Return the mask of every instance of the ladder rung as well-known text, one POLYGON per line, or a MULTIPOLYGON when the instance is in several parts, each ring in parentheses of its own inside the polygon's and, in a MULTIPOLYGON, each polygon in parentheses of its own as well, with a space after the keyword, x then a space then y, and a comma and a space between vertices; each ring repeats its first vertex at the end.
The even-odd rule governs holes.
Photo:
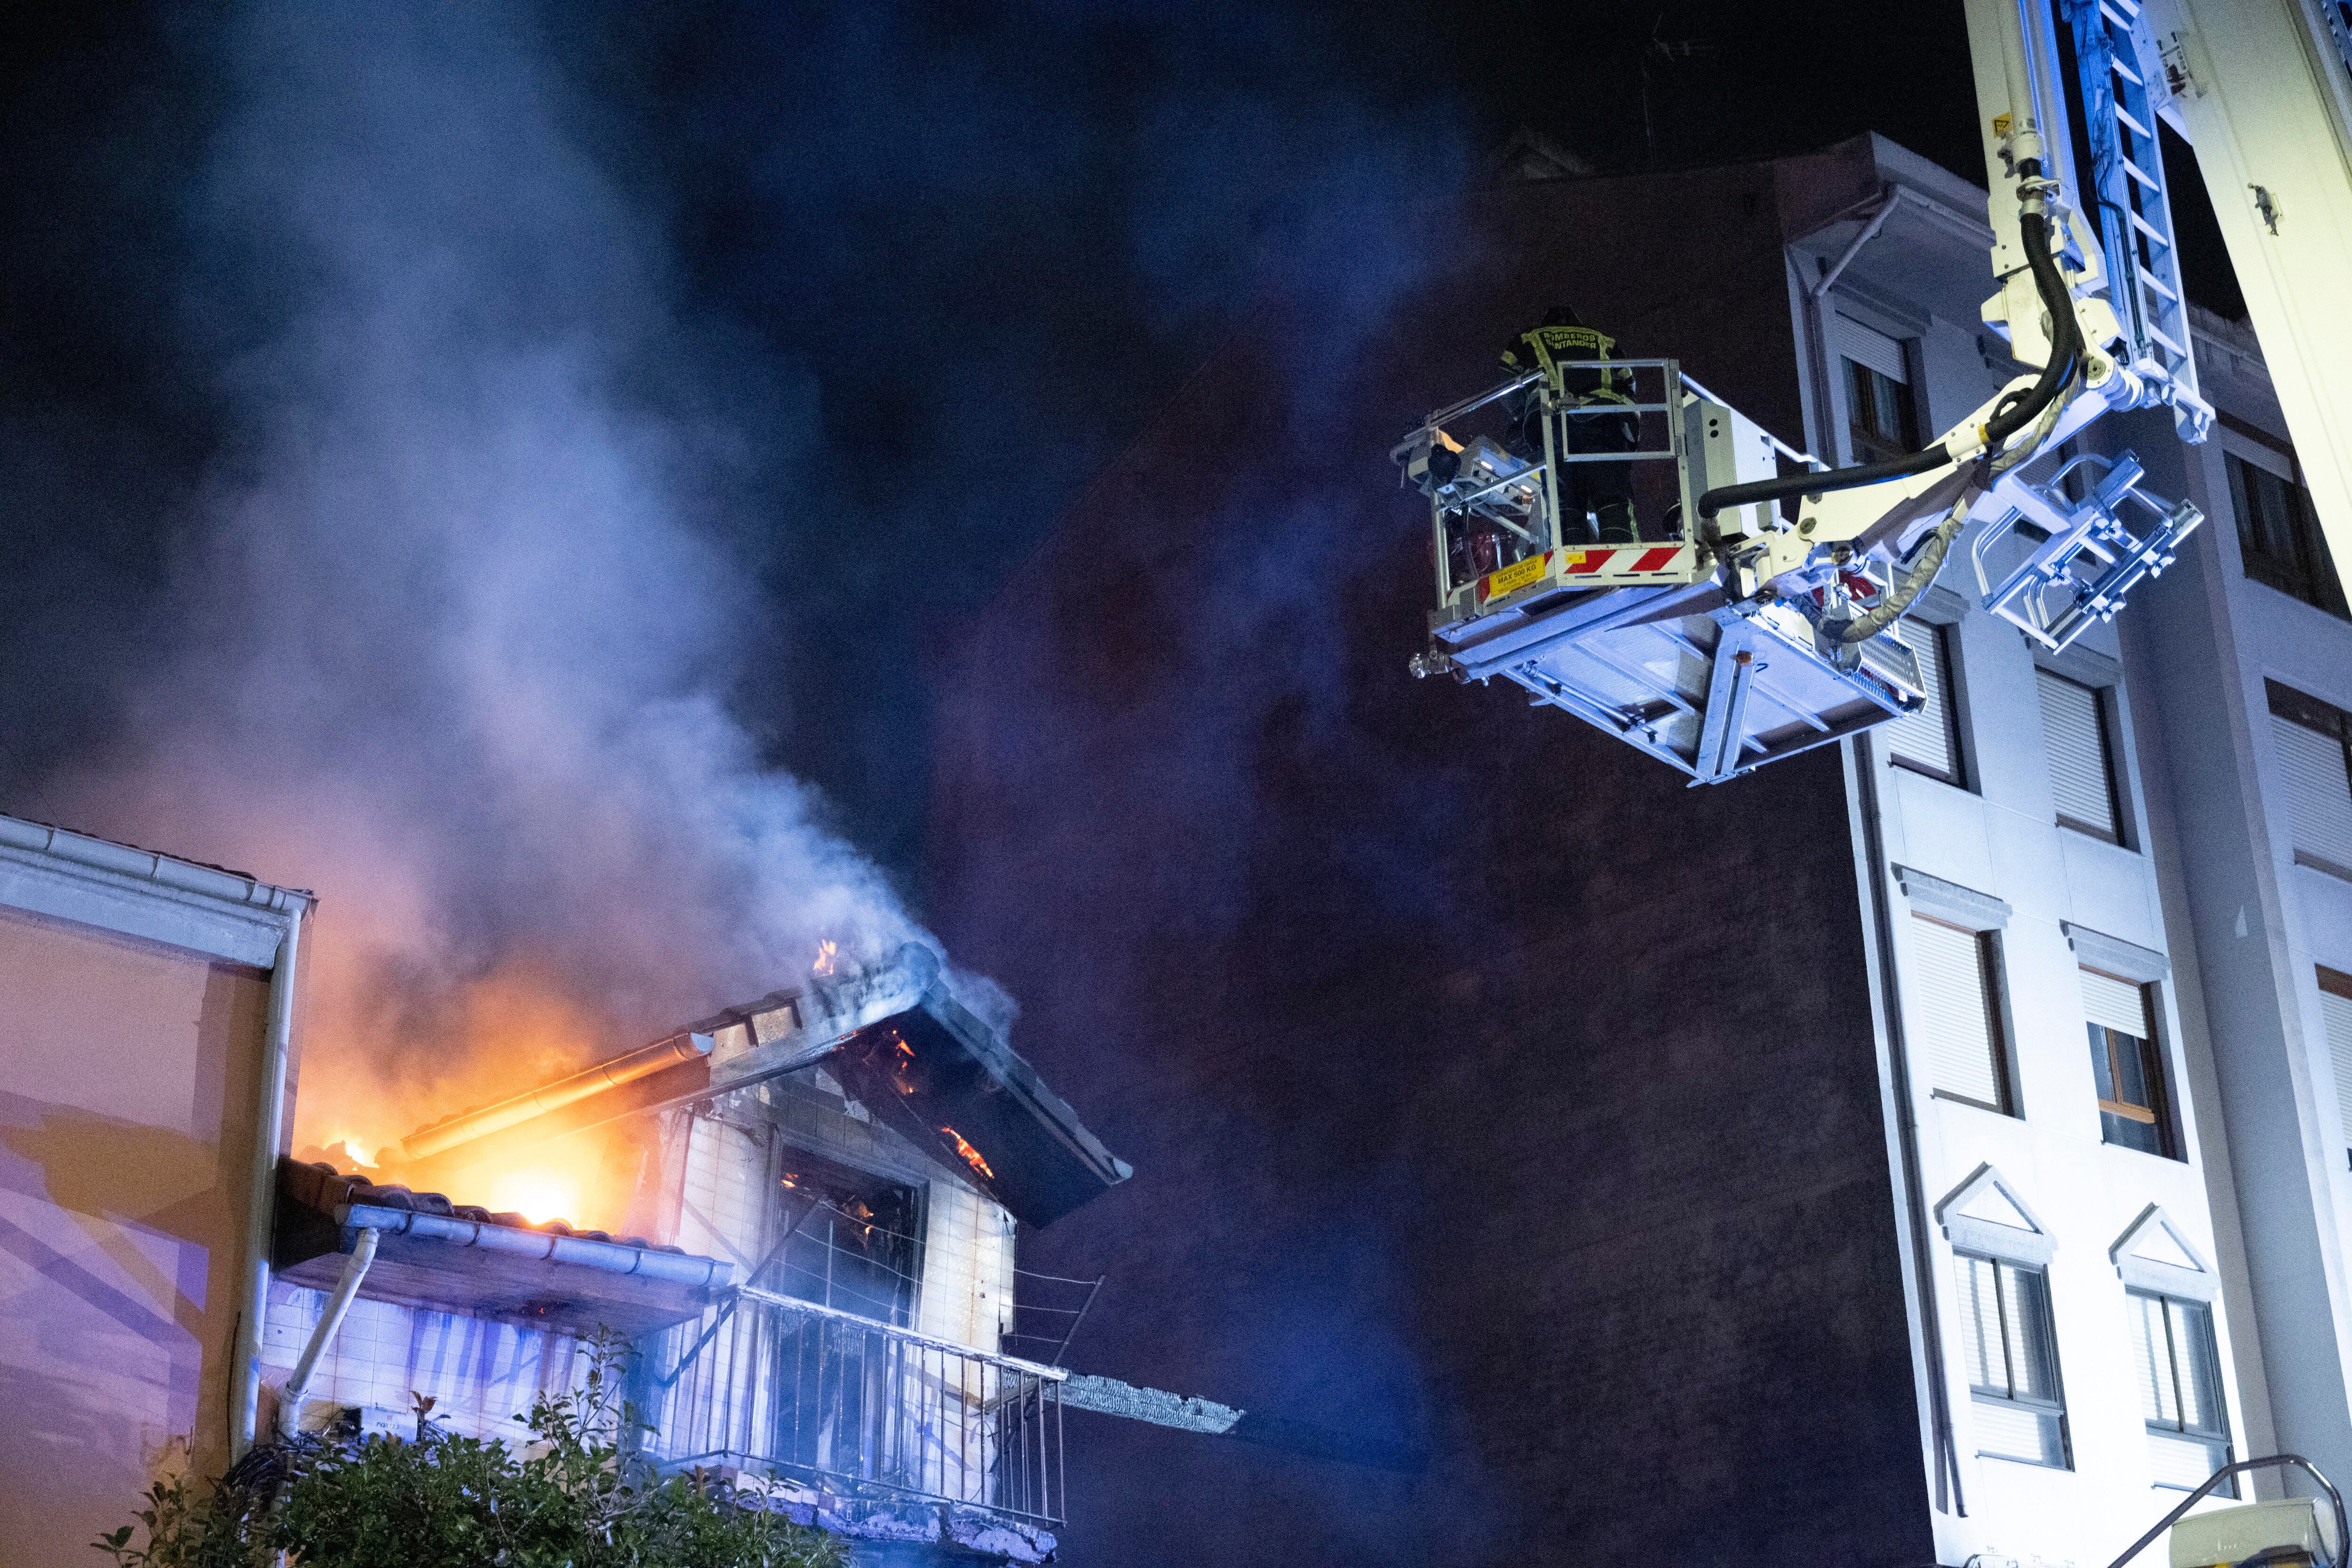
POLYGON ((2127 158, 2118 158, 2117 162, 2124 171, 2144 187, 2152 192, 2161 192, 2161 187, 2157 181, 2127 158))
POLYGON ((2151 226, 2138 212, 2135 211, 2128 214, 2133 226, 2155 243, 2168 249, 2172 247, 2168 236, 2151 226))
POLYGON ((2100 10, 2105 16, 2119 27, 2128 30, 2137 20, 2141 8, 2136 0, 2102 0, 2100 10))
POLYGON ((2144 324, 2144 329, 2149 337, 2163 346, 2177 357, 2186 359, 2186 353, 2182 347, 2152 324, 2144 324))
POLYGON ((2118 121, 2127 126, 2144 141, 2155 142, 2155 137, 2149 129, 2123 109, 2120 104, 2115 104, 2114 111, 2118 121))
POLYGON ((2133 86, 2144 89, 2145 83, 2140 75, 2119 56, 2110 54, 2109 63, 2114 72, 2130 82, 2133 86))
POLYGON ((2143 286, 2152 289, 2172 303, 2179 303, 2179 295, 2161 279, 2144 267, 2137 267, 2136 270, 2143 286))

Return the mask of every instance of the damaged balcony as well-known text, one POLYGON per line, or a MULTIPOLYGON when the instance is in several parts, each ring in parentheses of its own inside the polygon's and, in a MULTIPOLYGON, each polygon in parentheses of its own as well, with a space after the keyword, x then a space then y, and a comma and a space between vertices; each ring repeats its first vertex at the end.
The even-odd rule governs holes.
POLYGON ((710 1311, 703 1322, 679 1325, 644 1357, 638 1396, 650 1422, 645 1452, 665 1468, 719 1468, 740 1485, 756 1481, 801 1521, 866 1538, 931 1541, 1028 1563, 1046 1558, 1066 1512, 1060 1369, 978 1350, 750 1286, 710 1311))
POLYGON ((432 1395, 436 1426, 505 1438, 529 1392, 576 1379, 587 1335, 617 1331, 634 1345, 628 1399, 645 1424, 633 1447, 658 1468, 717 1470, 795 1521, 925 1561, 1047 1562, 1065 1516, 1061 1368, 1003 1353, 1015 1333, 1015 1227, 1046 1224, 1129 1174, 1002 1037, 952 999, 929 951, 911 946, 881 965, 772 994, 581 1072, 415 1130, 369 1179, 289 1161, 281 1184, 270 1335, 287 1427, 337 1422, 390 1430, 410 1391, 432 1395), (477 1207, 440 1196, 496 1191, 501 1173, 541 1166, 604 1173, 597 1204, 625 1237, 477 1207))

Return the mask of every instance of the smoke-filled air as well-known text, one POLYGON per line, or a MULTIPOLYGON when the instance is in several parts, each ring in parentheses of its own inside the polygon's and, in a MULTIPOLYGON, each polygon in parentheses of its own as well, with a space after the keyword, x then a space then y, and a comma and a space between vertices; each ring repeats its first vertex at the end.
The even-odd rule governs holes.
POLYGON ((628 382, 633 364, 691 354, 665 309, 664 250, 649 226, 564 133, 555 87, 484 12, 436 7, 426 25, 360 7, 247 10, 226 54, 236 100, 193 194, 194 331, 213 293, 268 283, 274 294, 268 333, 218 353, 241 429, 178 543, 166 616, 136 634, 151 646, 115 742, 61 787, 66 819, 319 891, 309 954, 299 1146, 342 1142, 364 1156, 418 1123, 807 975, 824 942, 853 961, 886 952, 916 933, 883 876, 822 824, 822 803, 793 778, 765 768, 723 703, 728 684, 772 643, 720 516, 731 433, 656 413, 628 382))

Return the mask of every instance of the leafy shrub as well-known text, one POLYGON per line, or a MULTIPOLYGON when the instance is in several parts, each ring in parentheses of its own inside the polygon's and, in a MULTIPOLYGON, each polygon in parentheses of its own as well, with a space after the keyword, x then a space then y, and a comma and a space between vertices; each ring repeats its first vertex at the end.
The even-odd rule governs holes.
POLYGON ((417 1437, 302 1438, 256 1451, 209 1486, 182 1472, 152 1486, 131 1523, 91 1543, 122 1568, 270 1568, 281 1551, 307 1568, 838 1568, 846 1559, 835 1538, 790 1521, 708 1474, 663 1478, 625 1459, 618 1439, 627 1411, 618 1399, 620 1344, 605 1337, 592 1342, 592 1366, 582 1388, 540 1395, 524 1419, 534 1439, 520 1456, 499 1443, 443 1434, 429 1424, 430 1400, 419 1398, 417 1437))

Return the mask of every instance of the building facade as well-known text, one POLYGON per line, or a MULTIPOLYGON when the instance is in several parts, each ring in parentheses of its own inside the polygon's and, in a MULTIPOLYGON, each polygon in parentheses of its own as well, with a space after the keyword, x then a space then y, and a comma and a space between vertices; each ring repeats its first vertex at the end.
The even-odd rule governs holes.
POLYGON ((1841 464, 1918 447, 2017 374, 1977 310, 1989 291, 1984 193, 1876 137, 1801 159, 1665 175, 1504 183, 1452 212, 1419 289, 1325 381, 1298 374, 1279 311, 1218 357, 1075 511, 958 660, 937 830, 943 930, 1029 1000, 1044 1058, 1188 1192, 1127 1199, 1165 1261, 1081 1221, 1046 1242, 1109 1252, 1105 1368, 1174 1386, 1292 1375, 1291 1403, 1426 1433, 1437 1458, 1419 1488, 1380 1499, 1346 1476, 1249 1472, 1124 1433, 1092 1447, 1088 1493, 1123 1488, 1140 1528, 1103 1527, 1136 1563, 1166 1561, 1188 1491, 1232 1499, 1191 1545, 1340 1540, 1363 1561, 1576 1561, 1628 1551, 1882 1563, 2103 1564, 2219 1464, 2286 1447, 2350 1474, 2340 1210, 2352 1173, 2336 1083, 2347 1018, 2352 637, 2246 329, 2204 317, 2195 341, 2216 434, 2185 447, 2162 413, 2108 421, 2084 449, 2139 454, 2156 490, 2195 500, 2211 521, 2117 621, 2053 656, 1979 609, 1969 534, 1899 631, 1933 677, 1928 708, 1859 739, 1705 792, 1557 713, 1405 677, 1424 578, 1405 501, 1383 508, 1375 458, 1426 409, 1490 384, 1493 347, 1565 298, 1633 354, 1664 354, 1779 436, 1841 464), (1065 996, 1028 954, 1083 948, 1091 978, 1120 973, 1119 942, 1143 947, 1125 983, 1065 996), (1234 1155, 1283 1196, 1270 1216, 1240 1181, 1172 1146, 1181 1132, 1234 1155), (1143 1037, 1145 1066, 1099 1065, 1080 1042, 1109 1029, 1143 1037), (1312 1350, 1267 1302, 1313 1302, 1332 1340, 1312 1350), (1364 1236, 1372 1193, 1396 1237, 1364 1236))
POLYGON ((92 1538, 124 1522, 160 1466, 222 1469, 251 1434, 259 1348, 252 1329, 268 1276, 268 1182, 288 1120, 289 1023, 299 939, 311 896, 219 869, 14 818, 0 817, 0 1369, 12 1415, 0 1430, 0 1459, 13 1481, 0 1505, 0 1555, 26 1566, 87 1563, 92 1538))
MULTIPOLYGON (((2344 1358, 2314 1354, 2310 1287, 2337 1250, 2325 1126, 2336 1125, 2317 982, 2326 976, 2305 923, 2342 884, 2309 830, 2275 851, 2260 826, 2237 826, 2229 873, 2213 865, 2226 801, 2255 822, 2311 822, 2327 782, 2285 773, 2266 753, 2337 754, 2333 796, 2352 804, 2324 699, 2352 668, 2352 642, 2249 331, 2200 313, 2195 349, 2216 422, 2211 440, 2184 447, 2163 414, 2138 415, 2089 433, 2084 450, 2138 455, 2159 491, 2195 500, 2210 519, 2171 574, 2147 585, 2119 618, 2054 657, 1974 605, 1979 576, 1965 535, 1941 581, 1902 629, 1932 674, 1930 705, 1853 748, 1858 861, 1874 904, 1895 1161, 1918 1169, 1909 1215, 1926 1443, 1937 1475, 1938 1556, 2097 1563, 2221 1463, 2288 1447, 2344 1471, 2344 1358), (2276 947, 2308 994, 2260 1024, 2213 986, 2212 967, 2237 968, 2240 934, 2256 950, 2276 947), (2258 860, 2272 870, 2267 903, 2231 902, 2220 947, 2201 929, 2258 860), (2273 1168, 2284 1138, 2305 1178, 2290 1197, 2273 1168), (2284 676, 2313 706, 2262 695, 2284 676), (2247 683, 2269 707, 2243 710, 2247 683)), ((2013 374, 1997 342, 1977 326, 1967 266, 1984 253, 1981 194, 1883 142, 1871 153, 1895 216, 1855 249, 1856 219, 1796 239, 1788 255, 1815 451, 1853 462, 1878 438, 1913 444, 1956 421, 2013 374)), ((2322 1290, 2318 1322, 2340 1315, 2322 1290)))

